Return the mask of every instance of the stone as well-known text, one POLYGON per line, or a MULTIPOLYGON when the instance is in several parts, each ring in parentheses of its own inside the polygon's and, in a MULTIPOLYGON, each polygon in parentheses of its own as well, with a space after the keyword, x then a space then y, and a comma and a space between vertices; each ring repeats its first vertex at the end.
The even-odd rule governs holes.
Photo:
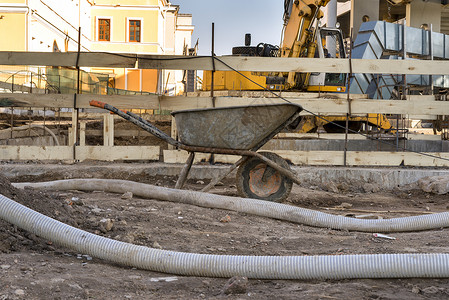
POLYGON ((113 227, 114 222, 113 221, 112 219, 108 219, 104 218, 100 220, 100 227, 107 231, 111 231, 113 227))
POLYGON ((156 241, 155 241, 152 246, 154 248, 158 249, 162 249, 162 246, 156 241))
POLYGON ((366 183, 364 184, 363 184, 362 188, 365 193, 376 193, 380 191, 380 189, 378 185, 370 183, 366 183))
POLYGON ((224 287, 222 291, 222 294, 228 295, 233 294, 244 294, 247 292, 248 282, 248 278, 246 277, 239 276, 235 276, 231 278, 230 278, 224 287))
POLYGON ((225 216, 220 219, 220 222, 225 223, 231 222, 231 217, 228 215, 225 216))
POLYGON ((80 290, 84 290, 83 289, 79 284, 75 283, 73 284, 68 284, 68 286, 74 289, 80 290))
POLYGON ((25 295, 25 291, 22 289, 16 289, 14 292, 15 296, 16 295, 22 296, 25 295))
POLYGON ((99 208, 94 208, 93 210, 92 208, 92 212, 96 214, 99 214, 104 210, 99 208))
POLYGON ((121 199, 127 200, 131 200, 133 197, 133 193, 128 191, 129 192, 125 192, 121 197, 121 199))
POLYGON ((418 187, 424 191, 424 192, 437 194, 441 195, 448 194, 449 192, 449 176, 434 176, 430 177, 427 177, 423 178, 418 181, 418 187))
POLYGON ((353 205, 349 203, 343 202, 339 207, 346 209, 352 208, 353 206, 353 205))
POLYGON ((330 182, 323 184, 323 190, 325 190, 329 192, 336 193, 340 193, 340 192, 337 186, 334 182, 330 181, 330 182))
POLYGON ((423 289, 422 288, 422 292, 426 294, 435 294, 441 291, 436 287, 435 286, 431 286, 423 289))

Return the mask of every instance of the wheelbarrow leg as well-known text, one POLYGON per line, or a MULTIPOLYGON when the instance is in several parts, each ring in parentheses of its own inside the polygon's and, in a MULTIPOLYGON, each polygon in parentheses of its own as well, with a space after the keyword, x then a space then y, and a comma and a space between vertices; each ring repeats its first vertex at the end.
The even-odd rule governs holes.
POLYGON ((185 183, 189 173, 194 160, 195 154, 194 152, 190 152, 189 155, 189 156, 183 168, 175 186, 175 189, 182 189, 185 183))
POLYGON ((237 168, 249 158, 245 156, 243 157, 242 157, 235 163, 223 174, 218 176, 211 180, 211 182, 205 187, 200 191, 204 192, 207 192, 211 190, 215 185, 227 176, 233 171, 237 168))

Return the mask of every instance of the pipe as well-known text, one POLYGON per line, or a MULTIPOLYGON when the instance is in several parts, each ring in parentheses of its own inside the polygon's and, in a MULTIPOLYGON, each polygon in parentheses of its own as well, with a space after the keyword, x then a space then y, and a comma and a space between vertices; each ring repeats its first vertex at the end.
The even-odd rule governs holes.
POLYGON ((292 206, 274 202, 217 195, 185 190, 179 190, 149 185, 130 181, 120 180, 86 179, 72 179, 38 183, 14 183, 13 186, 20 188, 28 187, 58 190, 72 190, 95 191, 101 190, 110 192, 121 193, 130 192, 139 197, 189 204, 203 207, 229 210, 298 223, 310 226, 362 232, 400 232, 430 230, 449 226, 449 212, 400 218, 367 220, 350 218, 292 206))
MULTIPOLYGON (((31 128, 41 128, 43 129, 51 135, 53 139, 56 146, 60 146, 60 144, 57 137, 56 136, 53 132, 53 131, 48 128, 48 127, 41 125, 29 124, 31 125, 26 125, 18 127, 13 127, 7 131, 20 131, 27 130, 31 128)), ((1 129, 0 132, 2 132, 1 129)))
POLYGON ((159 272, 190 276, 224 277, 241 276, 260 279, 342 279, 365 278, 442 278, 449 277, 449 254, 385 254, 363 255, 317 256, 238 256, 195 254, 155 249, 122 242, 99 236, 70 226, 36 212, 0 194, 0 218, 34 234, 58 244, 89 255, 123 265, 159 272))

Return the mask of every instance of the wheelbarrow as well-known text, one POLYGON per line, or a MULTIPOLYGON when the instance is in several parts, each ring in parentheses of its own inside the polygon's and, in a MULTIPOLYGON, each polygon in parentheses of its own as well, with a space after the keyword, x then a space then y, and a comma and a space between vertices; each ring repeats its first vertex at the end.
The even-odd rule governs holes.
POLYGON ((253 198, 278 202, 286 199, 290 193, 293 183, 300 183, 297 177, 291 170, 288 163, 277 154, 270 152, 256 152, 273 137, 299 118, 302 107, 295 104, 287 103, 200 109, 185 110, 172 112, 178 129, 179 142, 174 139, 147 121, 132 112, 120 110, 106 103, 92 100, 89 105, 108 110, 122 117, 175 147, 189 152, 189 156, 178 178, 175 188, 182 189, 190 171, 196 152, 243 156, 223 174, 213 179, 202 191, 207 192, 230 173, 237 168, 236 184, 239 195, 246 198, 253 198))

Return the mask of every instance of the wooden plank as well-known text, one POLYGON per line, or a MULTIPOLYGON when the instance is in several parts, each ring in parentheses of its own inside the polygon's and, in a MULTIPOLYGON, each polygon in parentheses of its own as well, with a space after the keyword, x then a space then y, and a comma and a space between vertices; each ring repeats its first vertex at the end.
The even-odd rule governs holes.
MULTIPOLYGON (((73 108, 75 104, 73 94, 24 94, 0 93, 0 105, 4 102, 3 106, 26 107, 39 107, 62 108, 73 108)), ((93 108, 88 104, 92 100, 96 100, 109 103, 120 108, 141 108, 158 109, 159 101, 159 96, 153 95, 148 96, 138 95, 98 95, 81 94, 77 95, 76 108, 93 108)))
POLYGON ((86 123, 85 121, 81 121, 80 124, 80 136, 79 145, 82 146, 86 146, 86 123))
MULTIPOLYGON (((212 98, 208 97, 191 97, 179 96, 171 97, 151 95, 147 96, 93 95, 82 94, 77 97, 77 108, 90 108, 89 101, 93 99, 108 103, 122 109, 151 109, 174 110, 205 108, 212 107, 212 98)), ((431 119, 436 115, 449 110, 449 101, 435 101, 434 96, 409 96, 409 100, 389 100, 351 99, 351 111, 353 115, 365 115, 366 113, 426 115, 431 119)), ((0 94, 0 103, 4 102, 14 106, 33 107, 54 107, 58 108, 69 107, 73 107, 73 95, 61 94, 33 95, 35 94, 0 94)), ((306 109, 316 114, 329 115, 345 115, 349 112, 347 100, 338 98, 334 99, 324 98, 301 98, 299 99, 290 99, 289 102, 301 105, 306 109)), ((216 96, 215 107, 223 107, 249 105, 265 104, 286 103, 283 99, 263 98, 217 97, 216 96)), ((310 114, 304 111, 304 115, 310 114)))
MULTIPOLYGON (((338 134, 318 133, 280 133, 274 138, 281 139, 304 139, 309 140, 309 139, 340 140, 345 140, 345 134, 341 134, 337 133, 338 134)), ((407 137, 408 140, 425 140, 430 141, 441 140, 441 135, 419 134, 408 134, 407 137)), ((348 140, 365 140, 370 138, 359 134, 348 134, 348 140)), ((388 137, 383 133, 381 137, 388 137)), ((389 135, 393 138, 394 136, 389 135)), ((375 136, 372 137, 375 138, 375 136)))
POLYGON ((103 145, 106 146, 113 146, 114 144, 114 116, 110 114, 104 114, 103 127, 103 145))
MULTIPOLYGON (((449 167, 449 153, 425 153, 427 154, 447 159, 445 160, 426 156, 415 153, 407 152, 377 152, 347 151, 347 166, 398 166, 402 163, 406 166, 435 167, 449 167)), ((344 165, 344 151, 297 151, 279 150, 274 152, 296 165, 312 165, 321 166, 325 165, 340 166, 344 165)), ((176 163, 180 164, 184 163, 188 156, 187 151, 177 150, 164 150, 164 162, 169 163, 176 163)), ((238 160, 239 156, 227 156, 215 155, 215 161, 221 163, 233 163, 238 160)), ((198 154, 202 158, 197 158, 194 162, 207 161, 208 155, 198 154)))
MULTIPOLYGON (((402 162, 404 166, 420 166, 445 167, 449 166, 449 157, 449 153, 425 153, 431 155, 441 157, 448 160, 444 160, 430 157, 410 152, 378 152, 372 151, 368 152, 358 151, 347 151, 347 164, 350 166, 399 166, 402 162)), ((274 151, 279 155, 297 165, 334 165, 339 166, 344 165, 344 151, 274 151)))
POLYGON ((70 140, 69 138, 68 144, 71 146, 76 145, 78 141, 78 124, 79 120, 78 115, 76 110, 73 110, 72 113, 72 121, 71 132, 71 136, 69 135, 71 138, 70 140))
MULTIPOLYGON (((347 154, 347 161, 349 166, 398 166, 402 164, 406 166, 437 167, 449 167, 449 153, 426 153, 430 155, 444 158, 445 160, 408 152, 372 152, 350 151, 347 154)), ((155 146, 116 146, 112 147, 94 146, 76 146, 76 158, 81 161, 88 159, 106 161, 121 160, 159 160, 159 147, 155 146)), ((73 157, 73 147, 69 146, 0 146, 0 160, 71 160, 73 157)), ((339 166, 343 165, 343 151, 292 151, 280 150, 274 152, 296 165, 332 165, 339 166)), ((164 161, 167 163, 184 163, 188 156, 188 152, 177 150, 164 150, 164 161)), ((215 161, 222 163, 233 163, 239 159, 239 156, 215 155, 215 161)), ((198 154, 194 162, 208 161, 210 154, 198 154)))
POLYGON ((69 146, 0 146, 0 160, 73 160, 73 147, 69 146))
MULTIPOLYGON (((241 71, 266 72, 313 72, 350 73, 350 59, 320 58, 278 58, 231 56, 218 56, 215 62, 215 71, 228 71, 232 68, 241 71)), ((143 55, 124 53, 81 52, 78 66, 84 67, 135 68, 138 61, 138 68, 145 69, 196 70, 213 70, 212 58, 208 56, 195 56, 143 55)), ((386 60, 364 59, 352 59, 352 73, 386 74, 431 75, 448 75, 449 61, 409 60, 386 60)), ((76 66, 77 52, 63 52, 59 53, 49 52, 22 52, 0 51, 0 65, 28 65, 51 66, 76 66)))
MULTIPOLYGON (((175 163, 184 164, 190 154, 186 151, 180 150, 163 150, 164 163, 175 163)), ((213 155, 216 162, 231 164, 235 163, 241 156, 225 155, 213 155)), ((194 163, 207 162, 209 161, 211 154, 205 153, 196 153, 194 160, 194 163)))
MULTIPOLYGON (((81 161, 89 159, 92 160, 108 161, 121 160, 150 160, 155 161, 159 160, 160 148, 157 146, 116 146, 112 147, 96 146, 76 146, 76 159, 81 161)), ((73 160, 73 146, 0 146, 0 161, 11 160, 73 160)))
MULTIPOLYGON (((228 71, 234 69, 241 71, 262 72, 315 72, 338 73, 350 73, 350 59, 321 58, 280 58, 231 56, 218 56, 215 62, 215 71, 228 71)), ((353 73, 381 74, 397 74, 418 75, 422 74, 437 75, 448 75, 449 61, 409 60, 389 60, 367 59, 352 59, 352 69, 353 73)), ((161 56, 148 55, 148 56, 139 55, 138 67, 142 69, 201 70, 213 70, 212 61, 210 57, 191 57, 161 56)))
POLYGON ((82 161, 89 159, 90 160, 108 161, 123 160, 145 160, 158 161, 160 154, 160 146, 86 146, 82 147, 78 146, 76 148, 76 159, 82 161))
MULTIPOLYGON (((219 90, 214 92, 214 97, 230 97, 253 98, 276 98, 280 96, 288 99, 292 98, 297 99, 329 98, 336 99, 347 99, 347 94, 342 93, 306 92, 284 91, 277 91, 273 92, 261 90, 257 91, 235 90, 219 90)), ((194 92, 188 92, 186 97, 198 97, 202 98, 206 97, 210 97, 210 91, 198 91, 194 92)), ((368 95, 364 94, 350 94, 350 99, 368 99, 368 95)))
MULTIPOLYGON (((367 113, 398 114, 417 114, 433 116, 444 111, 449 111, 449 101, 435 101, 434 96, 410 96, 409 100, 388 100, 354 99, 351 100, 351 113, 354 115, 363 115, 367 113)), ((346 99, 339 99, 317 98, 305 99, 289 99, 289 102, 300 105, 309 111, 316 114, 335 115, 346 115, 349 111, 348 103, 346 99)), ((212 99, 209 97, 201 98, 179 97, 160 97, 160 109, 172 110, 176 110, 212 107, 212 99)), ((286 103, 283 99, 261 98, 218 97, 215 98, 215 107, 243 106, 248 105, 286 103)), ((303 115, 308 115, 308 112, 304 112, 303 115)))
MULTIPOLYGON (((55 66, 72 67, 76 66, 78 52, 24 52, 0 51, 0 65, 25 65, 48 66, 55 66)), ((120 54, 97 52, 81 52, 78 65, 81 67, 94 67, 117 68, 135 68, 137 59, 136 54, 120 54)))
MULTIPOLYGON (((79 118, 82 119, 99 119, 103 118, 104 114, 110 112, 105 112, 104 110, 98 109, 98 112, 80 112, 79 114, 79 118)), ((171 122, 172 115, 160 115, 142 114, 144 119, 149 121, 151 122, 155 121, 164 122, 171 122)), ((62 118, 66 118, 71 117, 71 113, 66 112, 62 112, 58 115, 62 118)), ((114 119, 119 119, 119 120, 123 119, 120 116, 114 115, 114 119)), ((64 121, 61 121, 61 124, 63 124, 64 121)), ((59 122, 55 122, 56 125, 59 122)), ((47 121, 50 122, 52 121, 47 121)))

